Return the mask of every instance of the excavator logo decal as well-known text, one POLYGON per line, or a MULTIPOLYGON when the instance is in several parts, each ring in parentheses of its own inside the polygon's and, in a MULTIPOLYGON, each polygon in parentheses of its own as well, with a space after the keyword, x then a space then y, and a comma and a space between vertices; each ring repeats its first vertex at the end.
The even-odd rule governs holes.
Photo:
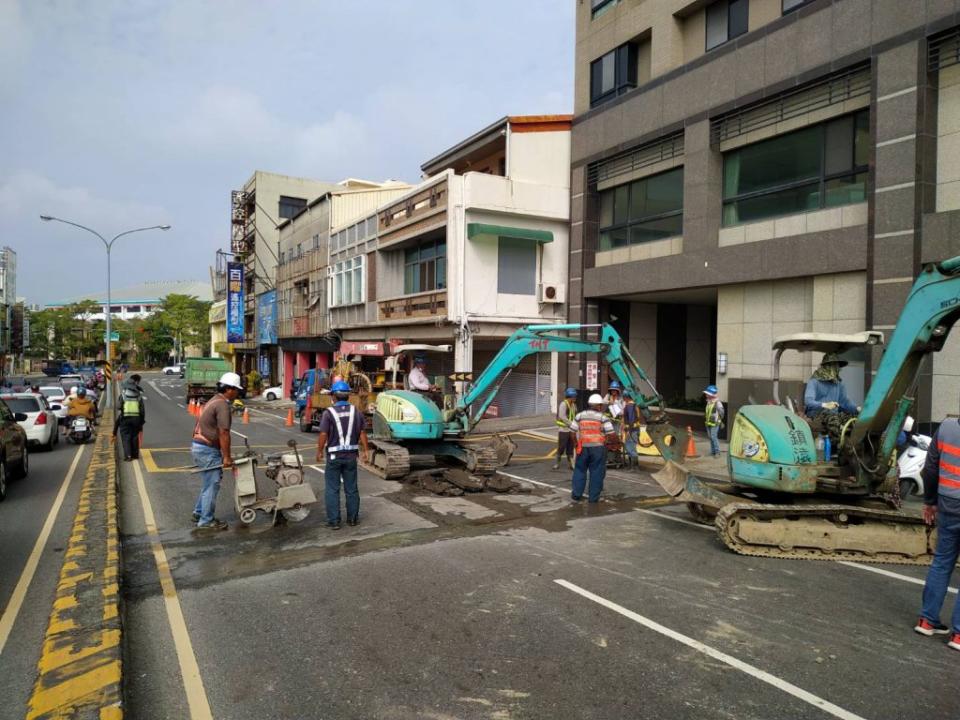
POLYGON ((530 340, 529 345, 532 349, 542 351, 546 351, 549 347, 549 340, 544 338, 545 339, 538 339, 530 340))
POLYGON ((944 309, 952 307, 960 304, 960 296, 944 300, 940 303, 940 309, 944 309))

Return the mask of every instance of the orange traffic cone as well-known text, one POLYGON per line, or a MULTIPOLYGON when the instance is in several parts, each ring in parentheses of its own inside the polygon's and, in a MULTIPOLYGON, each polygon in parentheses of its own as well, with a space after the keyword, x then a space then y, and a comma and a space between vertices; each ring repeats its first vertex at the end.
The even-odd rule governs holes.
POLYGON ((287 414, 285 424, 286 427, 292 427, 294 424, 294 417, 293 408, 289 408, 287 414))
POLYGON ((700 457, 697 451, 691 426, 687 426, 688 440, 686 449, 684 455, 687 458, 693 458, 700 457))
POLYGON ((194 402, 193 400, 189 400, 186 405, 186 409, 189 415, 194 415, 193 408, 194 410, 194 402))
POLYGON ((244 408, 243 414, 242 417, 242 424, 249 424, 250 420, 249 419, 249 413, 248 409, 244 408))

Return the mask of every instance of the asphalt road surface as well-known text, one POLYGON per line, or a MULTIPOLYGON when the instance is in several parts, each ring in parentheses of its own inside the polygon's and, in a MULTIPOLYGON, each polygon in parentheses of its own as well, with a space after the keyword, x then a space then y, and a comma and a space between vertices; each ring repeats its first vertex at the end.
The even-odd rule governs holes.
POLYGON ((90 445, 76 446, 62 440, 52 452, 37 450, 29 453, 29 473, 27 478, 9 482, 6 499, 0 505, 0 671, 0 684, 3 700, 0 704, 0 718, 23 719, 37 673, 37 668, 65 549, 70 533, 83 478, 90 455, 90 445))
MULTIPOLYGON (((124 564, 126 712, 132 719, 255 718, 517 719, 522 718, 947 718, 960 714, 960 654, 913 632, 924 572, 922 568, 756 559, 738 556, 723 548, 711 529, 691 523, 681 507, 658 507, 660 491, 647 473, 615 471, 609 475, 604 502, 593 508, 568 502, 569 472, 550 471, 550 428, 515 435, 521 446, 509 470, 530 492, 444 498, 361 473, 361 523, 338 531, 327 530, 321 501, 303 522, 273 527, 263 515, 249 528, 238 523, 232 504, 233 480, 225 478, 216 513, 230 524, 230 530, 202 539, 192 534, 190 515, 201 480, 185 471, 193 419, 184 410, 182 380, 148 375, 146 451, 124 477, 121 496, 124 564)), ((281 450, 290 437, 305 442, 308 479, 322 496, 322 474, 314 459, 315 437, 283 426, 286 404, 263 404, 252 409, 250 425, 234 425, 258 451, 281 450)))

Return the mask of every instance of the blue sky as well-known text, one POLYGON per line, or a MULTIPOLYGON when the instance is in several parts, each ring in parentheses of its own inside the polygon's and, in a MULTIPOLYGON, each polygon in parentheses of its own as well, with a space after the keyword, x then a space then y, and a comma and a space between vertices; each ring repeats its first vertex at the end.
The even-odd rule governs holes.
POLYGON ((105 285, 105 256, 97 238, 62 225, 39 222, 39 214, 51 214, 88 225, 108 236, 133 227, 170 222, 171 232, 142 233, 117 241, 113 262, 113 285, 120 288, 149 280, 205 279, 216 248, 228 246, 230 193, 258 169, 333 181, 348 177, 417 181, 420 163, 503 115, 571 112, 572 102, 575 3, 570 0, 279 0, 275 2, 212 0, 0 0, 0 241, 18 252, 18 293, 32 302, 45 302, 100 289, 105 285))

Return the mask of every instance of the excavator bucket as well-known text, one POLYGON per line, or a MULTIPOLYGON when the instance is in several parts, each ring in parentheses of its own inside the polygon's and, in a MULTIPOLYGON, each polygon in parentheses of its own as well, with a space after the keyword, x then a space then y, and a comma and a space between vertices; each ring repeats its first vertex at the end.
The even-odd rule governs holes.
POLYGON ((683 466, 672 461, 667 461, 664 467, 652 476, 670 496, 674 497, 677 501, 695 505, 714 514, 725 505, 732 503, 743 504, 749 502, 742 498, 727 494, 712 487, 692 474, 683 466))
POLYGON ((509 436, 501 435, 497 432, 490 441, 490 445, 495 451, 497 458, 498 467, 503 467, 508 465, 518 447, 515 441, 509 436))

